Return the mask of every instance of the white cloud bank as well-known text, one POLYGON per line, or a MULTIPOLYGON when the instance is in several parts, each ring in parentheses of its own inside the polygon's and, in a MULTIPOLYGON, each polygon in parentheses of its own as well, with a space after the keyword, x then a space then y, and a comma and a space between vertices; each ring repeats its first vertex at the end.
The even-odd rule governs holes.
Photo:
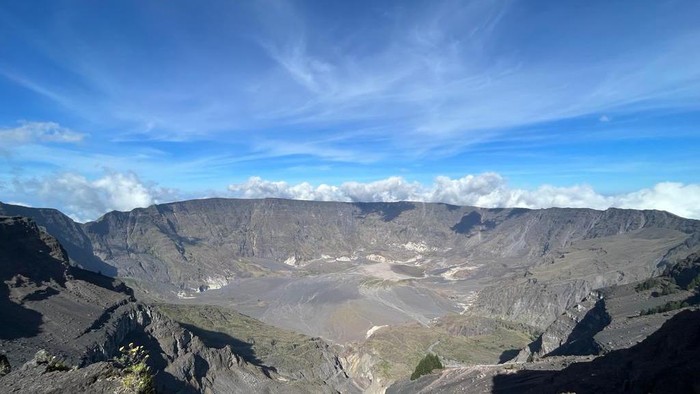
POLYGON ((14 192, 23 197, 28 196, 45 206, 56 207, 77 221, 83 222, 94 219, 105 213, 113 210, 126 211, 139 207, 144 207, 175 198, 175 194, 173 190, 159 188, 142 182, 135 173, 106 172, 102 177, 95 180, 90 180, 81 175, 73 173, 63 173, 38 179, 34 179, 22 181, 18 180, 13 181, 14 192))
POLYGON ((432 185, 426 186, 416 182, 409 182, 401 177, 393 177, 369 183, 347 182, 338 186, 322 184, 316 187, 308 183, 290 184, 286 182, 265 180, 259 177, 251 177, 246 182, 228 185, 228 189, 233 197, 246 198, 256 198, 271 197, 307 200, 361 202, 385 202, 407 200, 411 201, 440 202, 458 205, 469 205, 489 208, 500 207, 546 208, 551 207, 570 207, 604 209, 612 207, 638 209, 653 209, 664 210, 686 218, 700 219, 700 184, 686 184, 671 182, 658 183, 651 188, 630 193, 607 196, 597 192, 589 185, 577 185, 569 187, 560 187, 544 185, 532 190, 513 188, 509 187, 506 180, 498 173, 484 173, 477 175, 470 175, 457 179, 441 176, 436 178, 432 185))
MULTIPOLYGON (((485 207, 519 207, 530 208, 567 207, 605 209, 612 207, 638 209, 653 209, 664 210, 686 218, 700 219, 700 184, 686 184, 671 182, 659 183, 650 188, 618 195, 602 195, 586 184, 564 187, 545 185, 529 190, 510 187, 505 179, 497 173, 484 173, 455 179, 443 176, 436 177, 431 186, 408 181, 401 177, 393 177, 369 183, 347 182, 338 186, 323 184, 316 186, 306 182, 296 184, 253 177, 242 183, 229 185, 227 196, 239 198, 260 198, 271 197, 304 200, 362 202, 422 201, 485 207)), ((124 211, 183 198, 177 190, 160 187, 142 180, 133 172, 123 173, 107 171, 102 177, 92 180, 78 174, 68 172, 29 180, 14 180, 11 188, 13 201, 29 201, 31 205, 55 207, 79 222, 93 220, 105 213, 114 210, 124 211)))

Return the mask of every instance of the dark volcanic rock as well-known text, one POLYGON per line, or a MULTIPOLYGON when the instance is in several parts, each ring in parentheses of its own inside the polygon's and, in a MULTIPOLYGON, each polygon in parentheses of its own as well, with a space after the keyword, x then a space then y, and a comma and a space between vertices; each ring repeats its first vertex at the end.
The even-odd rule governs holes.
POLYGON ((71 267, 66 253, 57 240, 43 231, 30 219, 19 217, 0 217, 0 316, 4 317, 0 329, 0 349, 6 353, 12 365, 20 365, 29 359, 37 349, 43 348, 74 363, 78 363, 85 347, 92 342, 93 331, 102 327, 106 311, 113 311, 133 300, 131 293, 120 281, 71 267))
POLYGON ((73 220, 56 209, 42 208, 33 208, 8 204, 0 203, 0 215, 13 216, 21 216, 30 218, 50 234, 57 239, 66 250, 72 262, 82 268, 95 272, 99 272, 108 276, 117 276, 117 271, 115 267, 107 264, 94 255, 91 242, 89 238, 85 233, 82 225, 73 221, 73 220))

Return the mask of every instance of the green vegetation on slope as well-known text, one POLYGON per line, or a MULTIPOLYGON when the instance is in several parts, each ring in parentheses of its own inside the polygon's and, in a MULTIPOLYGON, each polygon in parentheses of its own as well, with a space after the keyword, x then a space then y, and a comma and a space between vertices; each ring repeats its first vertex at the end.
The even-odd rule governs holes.
POLYGON ((695 277, 694 277, 686 287, 686 290, 694 290, 700 287, 700 274, 699 274, 695 277))
POLYGON ((660 292, 656 291, 651 294, 655 297, 673 294, 678 292, 678 287, 674 282, 673 278, 651 278, 646 280, 635 286, 635 292, 641 292, 654 289, 662 290, 660 292))
POLYGON ((436 369, 442 369, 443 366, 439 359, 437 355, 431 353, 426 355, 419 363, 410 378, 411 380, 415 380, 421 376, 426 375, 432 373, 436 369))
POLYGON ((451 315, 441 319, 440 323, 428 327, 415 323, 384 328, 376 332, 359 347, 358 351, 371 354, 382 360, 375 370, 382 377, 390 380, 408 377, 427 352, 435 353, 445 362, 451 364, 488 364, 497 363, 504 352, 523 347, 535 339, 535 333, 522 326, 494 319, 463 315, 451 315), (470 328, 461 331, 466 335, 461 335, 453 329, 458 325, 470 328))
POLYGON ((653 289, 660 285, 662 281, 658 278, 651 278, 642 282, 635 286, 635 290, 636 292, 640 292, 653 289))
POLYGON ((675 301, 670 301, 663 305, 645 310, 640 311, 640 315, 649 315, 658 313, 662 313, 671 311, 690 306, 690 302, 677 300, 675 301))

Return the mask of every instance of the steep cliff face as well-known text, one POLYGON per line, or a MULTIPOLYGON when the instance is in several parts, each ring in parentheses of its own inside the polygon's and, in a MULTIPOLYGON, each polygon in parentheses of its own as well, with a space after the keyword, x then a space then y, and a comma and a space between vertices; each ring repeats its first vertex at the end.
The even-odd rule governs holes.
POLYGON ((13 365, 27 361, 39 347, 44 347, 54 354, 69 358, 76 363, 75 357, 87 344, 84 334, 85 328, 100 324, 99 318, 105 310, 109 311, 132 301, 131 293, 119 281, 71 267, 66 253, 57 240, 43 231, 30 219, 19 217, 1 217, 0 222, 0 271, 2 282, 0 286, 0 310, 3 316, 12 317, 12 321, 8 321, 0 327, 0 340, 13 365))
POLYGON ((468 261, 482 265, 483 274, 494 276, 513 266, 529 266, 556 255, 578 241, 631 233, 647 228, 669 230, 662 237, 684 236, 671 247, 679 249, 664 257, 672 258, 697 245, 697 240, 682 244, 700 229, 698 222, 657 211, 562 209, 531 210, 519 209, 486 209, 406 202, 394 203, 344 203, 297 201, 271 199, 254 200, 208 199, 159 205, 127 212, 112 212, 84 226, 85 234, 90 238, 96 255, 118 269, 120 276, 146 277, 154 281, 184 284, 195 287, 211 276, 232 277, 247 275, 235 261, 258 258, 298 265, 326 257, 355 259, 376 256, 389 260, 407 260, 411 258, 420 266, 445 260, 468 261))
POLYGON ((94 255, 91 241, 84 231, 82 224, 74 222, 73 220, 56 209, 44 208, 33 208, 8 204, 0 203, 0 215, 11 216, 20 216, 30 218, 39 226, 44 228, 47 232, 57 239, 67 252, 72 264, 76 265, 84 269, 96 272, 100 272, 107 276, 117 276, 117 271, 115 267, 105 263, 94 255))
POLYGON ((0 245, 0 273, 5 281, 17 274, 35 283, 53 281, 61 284, 65 283, 67 270, 69 266, 69 260, 65 251, 55 238, 40 230, 35 222, 27 218, 21 217, 0 217, 0 237, 3 241, 0 245), (32 260, 31 264, 27 263, 24 256, 29 256, 32 260))
POLYGON ((356 259, 363 250, 385 250, 408 255, 404 245, 410 241, 419 241, 423 244, 436 244, 443 248, 448 248, 455 235, 449 226, 459 221, 459 209, 451 211, 442 206, 407 203, 385 204, 358 204, 326 203, 280 200, 235 200, 211 199, 160 205, 125 213, 109 213, 96 222, 87 224, 85 229, 93 241, 97 254, 120 269, 120 275, 145 275, 155 280, 189 284, 194 277, 201 283, 209 276, 225 276, 234 277, 246 275, 245 268, 235 265, 235 261, 255 258, 297 264, 328 256, 336 258, 356 259))
POLYGON ((518 362, 526 362, 540 357, 562 355, 598 355, 602 347, 594 339, 595 334, 601 331, 610 323, 611 319, 605 307, 605 300, 602 294, 598 292, 591 292, 573 307, 569 308, 561 315, 540 335, 538 339, 522 350, 513 361, 518 362))
POLYGON ((699 364, 698 353, 700 349, 700 310, 686 310, 671 318, 645 340, 629 348, 611 352, 590 362, 574 363, 560 371, 522 371, 512 374, 504 374, 493 377, 494 391, 507 392, 548 393, 575 392, 625 392, 648 393, 670 393, 693 392, 697 390, 700 380, 695 371, 699 364))
POLYGON ((570 356, 597 355, 629 347, 643 340, 663 325, 670 317, 679 312, 684 301, 688 305, 696 304, 698 297, 695 286, 689 286, 693 279, 700 275, 700 258, 696 253, 665 270, 664 274, 646 280, 608 287, 592 292, 556 318, 536 340, 523 349, 511 362, 525 362, 553 356, 570 356), (674 302, 678 307, 667 310, 663 313, 644 313, 674 302))
MULTIPOLYGON (((533 325, 543 330, 565 310, 575 305, 591 291, 605 287, 622 285, 648 278, 663 271, 668 265, 686 256, 689 252, 698 248, 697 244, 687 241, 696 238, 697 232, 685 233, 676 229, 688 230, 684 223, 673 229, 658 227, 646 227, 630 232, 611 235, 600 238, 587 238, 573 240, 570 245, 544 257, 540 261, 521 270, 519 274, 497 280, 495 284, 480 291, 473 307, 494 316, 533 325)), ((632 216, 638 216, 635 210, 632 216)))

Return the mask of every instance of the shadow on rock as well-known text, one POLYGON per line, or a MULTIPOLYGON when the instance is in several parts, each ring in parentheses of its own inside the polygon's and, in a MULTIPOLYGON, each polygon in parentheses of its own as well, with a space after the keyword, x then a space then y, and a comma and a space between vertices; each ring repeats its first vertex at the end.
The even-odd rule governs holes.
POLYGON ((559 371, 544 371, 526 370, 511 374, 496 375, 493 379, 493 393, 558 393, 565 392, 588 393, 624 392, 637 393, 687 393, 700 392, 700 377, 697 373, 700 365, 700 310, 687 310, 679 313, 668 321, 656 332, 640 343, 628 349, 613 351, 590 362, 575 363, 559 371))
POLYGON ((415 204, 408 202, 378 203, 369 203, 360 202, 352 204, 360 209, 362 215, 377 214, 381 216, 383 221, 388 222, 396 218, 406 211, 415 209, 415 204))
POLYGON ((40 328, 43 322, 41 313, 27 308, 10 300, 9 297, 9 289, 7 285, 3 283, 0 286, 0 316, 2 316, 0 323, 0 340, 11 340, 19 338, 27 338, 37 336, 40 332, 40 328))
POLYGON ((464 215, 458 223, 451 227, 453 231, 459 234, 468 234, 472 229, 481 224, 482 220, 482 215, 475 211, 473 211, 464 215))
POLYGON ((181 326, 188 330, 201 339, 204 344, 208 347, 219 349, 221 349, 227 346, 231 346, 234 352, 249 363, 263 368, 269 370, 273 369, 264 365, 261 360, 257 357, 251 343, 245 342, 224 333, 203 329, 193 325, 180 323, 181 326))
POLYGON ((499 364, 504 363, 514 358, 518 355, 521 350, 522 349, 511 349, 509 350, 503 351, 499 357, 499 361, 498 362, 499 364))

